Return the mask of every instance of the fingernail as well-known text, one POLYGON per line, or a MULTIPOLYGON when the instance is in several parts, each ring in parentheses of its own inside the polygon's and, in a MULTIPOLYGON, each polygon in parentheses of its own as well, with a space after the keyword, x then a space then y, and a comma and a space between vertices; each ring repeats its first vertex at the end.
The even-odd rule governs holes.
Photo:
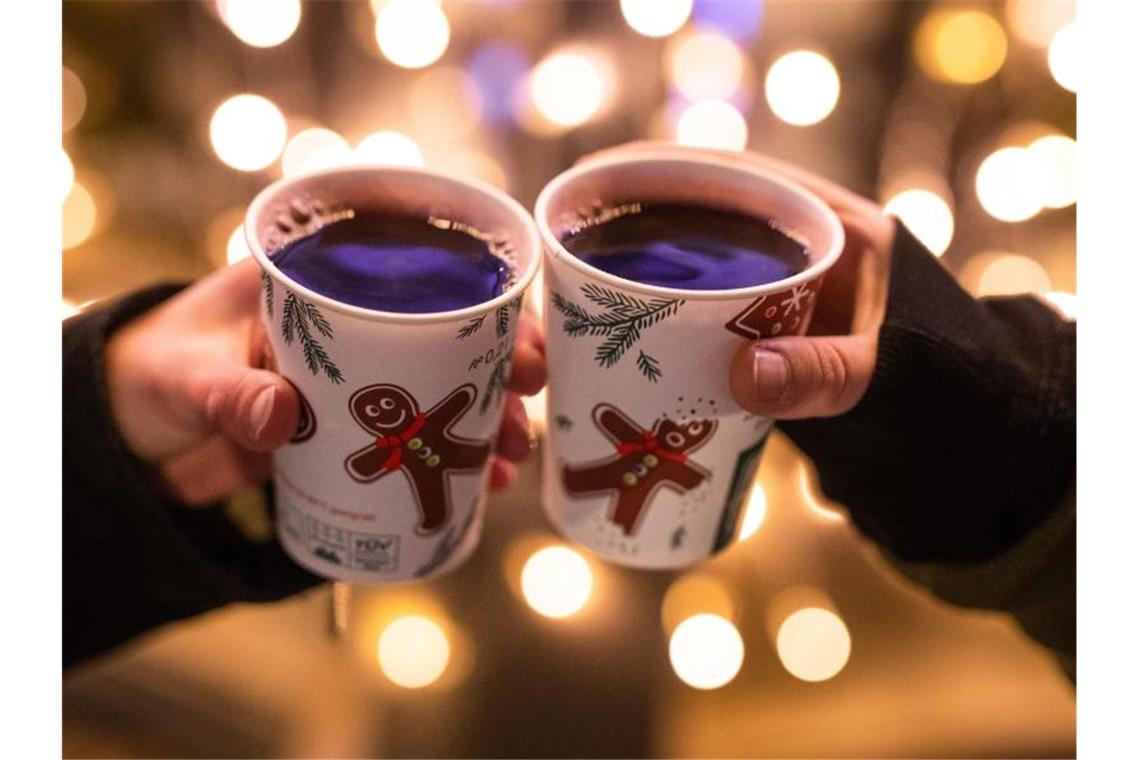
POLYGON ((760 401, 775 401, 782 397, 787 389, 789 370, 786 358, 780 353, 757 346, 753 348, 753 385, 755 397, 760 401))
POLYGON ((260 438, 260 437, 270 419, 275 401, 276 391, 275 387, 269 386, 262 390, 254 399, 251 409, 251 428, 254 439, 260 438))

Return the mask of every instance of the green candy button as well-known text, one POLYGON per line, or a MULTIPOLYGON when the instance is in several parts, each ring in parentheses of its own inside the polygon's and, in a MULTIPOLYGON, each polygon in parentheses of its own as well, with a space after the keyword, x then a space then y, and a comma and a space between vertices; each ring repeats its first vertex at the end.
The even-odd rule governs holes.
POLYGON ((407 442, 408 448, 414 451, 419 449, 423 446, 423 442, 419 437, 413 438, 407 442))
POLYGON ((439 455, 431 455, 426 461, 426 465, 429 467, 435 467, 439 464, 441 460, 439 455))
POLYGON ((648 467, 655 467, 659 462, 658 458, 652 454, 647 454, 643 459, 643 463, 648 467))
POLYGON ((634 473, 630 472, 625 472, 622 477, 622 482, 627 486, 633 486, 637 484, 638 478, 634 473))

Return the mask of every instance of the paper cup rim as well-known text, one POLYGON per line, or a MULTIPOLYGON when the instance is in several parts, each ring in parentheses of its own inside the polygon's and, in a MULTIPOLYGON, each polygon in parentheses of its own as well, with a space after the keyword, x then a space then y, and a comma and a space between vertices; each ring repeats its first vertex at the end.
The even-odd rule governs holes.
POLYGON ((387 323, 434 324, 464 320, 483 314, 505 305, 519 296, 533 281, 542 258, 541 238, 534 220, 523 206, 504 191, 485 181, 455 172, 433 168, 387 165, 336 167, 279 179, 262 189, 249 204, 243 223, 244 236, 252 255, 264 271, 304 297, 336 312, 362 319, 387 323), (414 313, 383 311, 348 304, 326 296, 295 281, 274 265, 257 238, 256 221, 263 208, 285 188, 293 184, 323 176, 355 173, 373 175, 379 174, 424 176, 460 184, 488 195, 519 219, 526 230, 526 242, 533 250, 530 260, 509 288, 494 298, 460 309, 437 312, 414 313))
POLYGON ((742 298, 753 298, 786 290, 814 280, 831 268, 842 252, 845 244, 845 234, 839 217, 824 201, 793 180, 769 168, 733 161, 728 157, 706 155, 700 156, 685 156, 663 149, 659 151, 640 151, 590 159, 559 174, 544 187, 536 200, 534 218, 541 238, 549 254, 582 273, 614 286, 655 296, 711 301, 721 301, 742 298), (795 195, 815 210, 832 234, 832 244, 813 264, 792 276, 769 283, 730 289, 701 290, 663 287, 619 277, 584 262, 567 250, 546 222, 547 208, 553 195, 569 183, 592 171, 617 165, 667 163, 700 166, 711 165, 759 178, 780 186, 795 195))

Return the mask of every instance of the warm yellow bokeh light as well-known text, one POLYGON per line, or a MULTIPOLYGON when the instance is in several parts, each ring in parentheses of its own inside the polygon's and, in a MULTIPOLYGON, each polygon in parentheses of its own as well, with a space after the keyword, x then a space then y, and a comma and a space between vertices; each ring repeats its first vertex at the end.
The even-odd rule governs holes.
POLYGON ((1032 142, 1028 148, 1029 153, 1036 158, 1044 170, 1047 180, 1044 201, 1044 205, 1049 208, 1062 208, 1076 203, 1076 141, 1064 135, 1049 135, 1032 142))
POLYGON ((231 32, 243 42, 253 47, 264 48, 276 46, 288 40, 298 27, 301 16, 301 4, 299 0, 216 0, 218 12, 221 19, 231 32))
POLYGON ((74 168, 71 160, 66 151, 61 148, 61 166, 60 164, 62 199, 64 202, 70 193, 74 182, 74 168))
POLYGON ((954 233, 954 216, 949 206, 941 197, 930 191, 916 188, 902 191, 886 202, 884 209, 887 213, 895 216, 936 256, 942 256, 948 248, 954 233))
POLYGON ((1045 269, 1037 262, 1025 256, 1014 254, 990 255, 982 254, 992 259, 981 272, 975 290, 977 296, 992 296, 1015 295, 1025 293, 1043 293, 1052 289, 1051 279, 1045 269))
POLYGON ((676 141, 683 145, 731 150, 743 150, 748 142, 748 128, 743 115, 732 105, 726 102, 717 100, 703 100, 687 105, 676 122, 676 141))
POLYGON ((1069 24, 1058 31, 1049 44, 1048 53, 1048 63, 1051 74, 1059 85, 1070 92, 1076 92, 1078 75, 1077 70, 1080 64, 1080 55, 1075 24, 1069 24))
POLYGON ((921 67, 934 79, 959 84, 975 84, 989 79, 999 71, 1006 58, 1008 44, 1001 24, 990 15, 979 10, 958 10, 940 9, 931 13, 921 22, 915 37, 915 55, 921 67))
POLYGON ((688 19, 692 10, 693 0, 621 0, 620 5, 621 11, 628 25, 640 34, 651 37, 663 37, 673 33, 680 29, 688 19))
POLYGON ((1007 147, 995 151, 982 162, 977 172, 975 185, 978 199, 984 209, 994 218, 1008 222, 1019 222, 1033 217, 1044 207, 1048 185, 1048 176, 1037 156, 1020 147, 1007 147))
POLYGON ((62 243, 64 249, 74 248, 87 240, 94 231, 97 219, 97 209, 93 196, 79 180, 75 180, 72 184, 70 191, 64 200, 62 209, 63 227, 62 243))
POLYGON ((411 138, 399 132, 390 130, 381 130, 365 137, 358 145, 354 153, 353 163, 409 166, 421 166, 425 163, 420 148, 411 138))
POLYGON ((281 153, 287 139, 287 127, 281 111, 267 98, 251 94, 241 94, 228 99, 215 110, 210 123, 210 139, 215 152, 222 161, 233 168, 244 171, 257 171, 270 165, 281 153))
POLYGON ((585 123, 597 113, 605 100, 606 90, 605 78, 598 64, 586 55, 569 51, 555 52, 540 62, 531 74, 529 84, 530 96, 538 113, 547 120, 562 127, 572 127, 585 123))
POLYGON ((250 256, 250 251, 245 239, 244 230, 244 225, 238 225, 231 234, 227 241, 226 254, 227 263, 232 265, 250 256))
POLYGON ((430 0, 389 0, 380 9, 376 17, 375 36, 381 52, 389 61, 403 68, 422 68, 436 62, 446 50, 450 39, 450 27, 447 17, 439 4, 430 0))
POLYGON ((1065 319, 1069 321, 1074 321, 1077 317, 1077 296, 1073 293, 1062 291, 1049 291, 1039 295, 1065 319))
POLYGON ((285 177, 290 177, 309 172, 347 165, 353 163, 353 152, 348 142, 337 132, 326 128, 312 127, 301 131, 291 137, 286 144, 281 157, 282 170, 285 177))
POLYGON ((808 607, 791 614, 779 627, 776 644, 778 656, 785 669, 798 679, 810 682, 826 681, 838 674, 845 666, 850 656, 851 640, 846 626, 841 618, 832 611, 816 607, 808 607))
POLYGON ((87 101, 86 89, 77 74, 65 65, 62 69, 62 129, 64 133, 75 127, 81 119, 86 109, 87 101))
POLYGON ((546 425, 546 400, 547 396, 545 387, 534 395, 525 395, 520 397, 524 407, 531 429, 536 435, 541 434, 545 431, 546 425))
POLYGON ((721 616, 708 613, 701 613, 688 618, 680 623, 674 630, 670 638, 669 651, 670 662, 679 679, 693 688, 705 690, 720 688, 728 683, 737 675, 743 663, 744 655, 744 646, 742 638, 733 623, 721 616))
POLYGON ((1075 4, 1067 0, 1010 0, 1007 4, 1007 16, 1011 28, 1017 36, 1026 42, 1039 47, 1046 47, 1057 31, 1075 19, 1075 4))
POLYGON ((767 512, 767 503, 766 494, 761 484, 756 482, 752 487, 738 531, 738 540, 745 540, 757 532, 763 523, 767 512))
POLYGON ((820 122, 830 114, 837 104, 840 92, 840 82, 838 73, 831 61, 818 52, 807 50, 797 50, 781 56, 770 68, 765 79, 765 93, 768 104, 777 117, 791 125, 806 126, 820 122))
POLYGON ((438 624, 426 617, 418 615, 411 615, 397 618, 387 626, 380 635, 377 646, 377 656, 380 667, 385 676, 398 686, 412 689, 425 687, 438 680, 447 667, 450 657, 450 646, 447 636, 438 624))
POLYGON ((531 608, 543 616, 554 618, 565 618, 581 610, 590 598, 594 584, 593 572, 581 554, 565 546, 548 546, 535 552, 524 564, 521 575, 521 586, 524 597, 531 608))
POLYGON ((714 99, 725 99, 734 94, 741 85, 746 66, 743 54, 733 41, 722 35, 712 32, 699 32, 681 38, 667 50, 668 71, 673 86, 689 100, 714 99))
POLYGON ((62 320, 65 320, 80 313, 81 309, 75 304, 67 299, 62 299, 62 320))

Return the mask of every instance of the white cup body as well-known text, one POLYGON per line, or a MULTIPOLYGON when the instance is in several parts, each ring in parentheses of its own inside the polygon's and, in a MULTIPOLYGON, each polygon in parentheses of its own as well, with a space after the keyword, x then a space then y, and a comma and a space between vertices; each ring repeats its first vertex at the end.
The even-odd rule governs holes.
POLYGON ((642 568, 678 568, 701 561, 732 543, 772 421, 747 413, 731 398, 728 370, 733 356, 745 340, 805 332, 824 274, 843 250, 843 231, 837 217, 821 201, 780 176, 744 164, 667 152, 602 159, 582 164, 552 181, 540 196, 535 213, 544 246, 544 305, 549 379, 543 501, 549 519, 565 535, 615 563, 642 568), (809 267, 791 278, 767 285, 723 291, 682 291, 631 282, 593 268, 570 254, 559 242, 563 235, 603 209, 626 203, 658 201, 711 205, 765 217, 807 246, 809 267))
POLYGON ((328 578, 365 583, 385 583, 429 577, 452 570, 470 556, 480 537, 490 460, 499 426, 523 296, 538 264, 537 236, 527 212, 499 191, 478 182, 426 170, 378 167, 336 170, 283 181, 267 188, 251 205, 246 222, 247 239, 262 270, 261 314, 277 370, 295 386, 303 400, 302 420, 293 440, 274 453, 277 535, 285 551, 302 566, 328 578), (516 280, 502 296, 466 309, 436 314, 401 314, 372 311, 335 302, 292 281, 274 266, 270 256, 284 244, 350 212, 367 209, 456 221, 489 236, 514 263, 516 280))

